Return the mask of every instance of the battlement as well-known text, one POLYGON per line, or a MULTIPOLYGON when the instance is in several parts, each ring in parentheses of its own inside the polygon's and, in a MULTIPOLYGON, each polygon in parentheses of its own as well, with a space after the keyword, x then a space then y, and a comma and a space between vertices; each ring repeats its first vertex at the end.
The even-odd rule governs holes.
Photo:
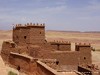
POLYGON ((86 47, 90 47, 92 45, 89 43, 75 43, 75 46, 78 46, 83 47, 81 46, 86 47))
POLYGON ((75 43, 75 51, 85 51, 86 53, 91 52, 91 44, 89 43, 75 43))
POLYGON ((42 24, 36 23, 37 24, 33 23, 28 23, 23 25, 21 24, 16 24, 14 28, 13 26, 13 29, 17 29, 24 28, 44 28, 45 27, 45 23, 42 24))
POLYGON ((58 45, 56 44, 61 45, 70 45, 72 43, 68 41, 61 41, 56 40, 49 42, 53 45, 58 45))

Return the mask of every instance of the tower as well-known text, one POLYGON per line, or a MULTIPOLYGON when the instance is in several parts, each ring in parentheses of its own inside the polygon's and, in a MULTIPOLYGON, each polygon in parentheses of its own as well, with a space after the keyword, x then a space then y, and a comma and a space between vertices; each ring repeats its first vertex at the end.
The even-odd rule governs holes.
POLYGON ((79 58, 80 56, 79 63, 80 65, 84 65, 91 64, 92 63, 92 59, 91 56, 92 58, 91 51, 91 46, 92 45, 88 44, 83 43, 85 44, 78 43, 80 44, 75 44, 75 51, 78 51, 79 53, 79 58))
POLYGON ((24 25, 19 24, 15 25, 17 26, 13 28, 13 41, 17 44, 23 45, 28 44, 39 44, 45 42, 45 28, 44 24, 37 24, 39 23, 35 24, 29 23, 31 24, 28 23, 24 25))

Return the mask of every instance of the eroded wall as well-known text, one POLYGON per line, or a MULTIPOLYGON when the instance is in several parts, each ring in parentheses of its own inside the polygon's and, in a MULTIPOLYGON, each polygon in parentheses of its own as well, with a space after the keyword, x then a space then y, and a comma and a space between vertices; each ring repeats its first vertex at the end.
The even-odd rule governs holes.
POLYGON ((90 65, 92 64, 92 58, 91 51, 91 47, 92 46, 83 44, 79 44, 74 46, 76 46, 76 49, 75 50, 80 53, 79 56, 80 57, 79 61, 81 65, 91 64, 90 65))
POLYGON ((38 59, 34 59, 33 61, 32 57, 29 57, 29 56, 16 53, 12 53, 11 51, 9 58, 9 63, 17 69, 19 68, 17 67, 20 67, 20 71, 23 71, 27 73, 32 73, 36 71, 37 70, 37 66, 36 61, 38 59))

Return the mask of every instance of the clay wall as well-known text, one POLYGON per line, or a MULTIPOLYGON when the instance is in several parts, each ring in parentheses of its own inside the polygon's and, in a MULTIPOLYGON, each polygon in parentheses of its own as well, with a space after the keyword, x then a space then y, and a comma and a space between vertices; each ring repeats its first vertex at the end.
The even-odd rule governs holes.
POLYGON ((28 24, 24 26, 20 24, 16 25, 17 26, 13 28, 13 41, 18 44, 21 45, 32 44, 41 43, 45 42, 45 28, 44 24, 35 24, 29 23, 31 24, 27 23, 28 24))
POLYGON ((34 44, 34 47, 30 47, 30 51, 28 52, 30 52, 30 56, 37 58, 48 58, 52 56, 49 55, 52 50, 51 51, 46 49, 47 47, 44 49, 44 48, 40 46, 35 46, 34 44))
POLYGON ((79 52, 80 54, 80 60, 79 61, 81 65, 91 64, 92 62, 91 47, 91 45, 90 44, 86 45, 88 44, 76 44, 75 46, 75 50, 79 52))
POLYGON ((25 55, 23 55, 16 53, 11 52, 10 54, 9 61, 10 64, 17 69, 19 68, 17 67, 20 67, 20 71, 23 71, 27 73, 32 73, 37 70, 37 66, 36 61, 38 59, 34 59, 33 61, 33 58, 25 55))
POLYGON ((53 41, 55 42, 50 42, 52 47, 53 47, 53 49, 60 51, 71 51, 71 43, 69 42, 57 41, 53 41))
POLYGON ((79 52, 75 52, 77 51, 73 52, 61 51, 56 51, 52 52, 48 52, 44 53, 42 57, 45 59, 57 59, 59 61, 59 65, 76 65, 76 67, 79 63, 79 52))
POLYGON ((36 28, 31 28, 30 31, 30 43, 34 44, 43 43, 45 42, 45 31, 44 27, 38 27, 36 28))
POLYGON ((71 51, 71 44, 68 44, 64 45, 60 45, 59 48, 60 51, 71 51))
POLYGON ((29 33, 29 29, 25 27, 17 27, 17 28, 13 30, 13 41, 19 45, 24 45, 30 42, 29 38, 30 39, 29 33))
POLYGON ((45 64, 39 61, 37 61, 37 66, 38 70, 37 70, 39 74, 44 75, 58 75, 56 70, 55 70, 51 68, 45 64))
POLYGON ((78 58, 79 60, 79 53, 77 52, 56 52, 52 54, 52 57, 58 60, 59 62, 59 64, 64 65, 78 65, 79 61, 78 58))
POLYGON ((1 55, 4 61, 8 61, 8 59, 10 52, 17 52, 17 48, 16 50, 15 45, 16 47, 15 43, 14 43, 11 41, 4 41, 2 45, 1 55))

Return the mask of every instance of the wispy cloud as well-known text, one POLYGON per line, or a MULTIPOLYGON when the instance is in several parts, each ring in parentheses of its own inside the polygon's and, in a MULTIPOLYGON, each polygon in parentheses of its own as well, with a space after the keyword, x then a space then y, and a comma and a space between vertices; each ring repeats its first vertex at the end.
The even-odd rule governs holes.
POLYGON ((100 15, 100 1, 98 0, 74 0, 74 3, 73 0, 42 0, 24 0, 24 2, 19 0, 9 0, 11 3, 8 4, 7 2, 9 1, 5 0, 4 1, 0 1, 0 3, 4 3, 0 5, 0 27, 1 29, 8 29, 3 27, 1 27, 1 25, 9 26, 14 23, 22 23, 33 22, 38 23, 36 22, 43 23, 45 22, 47 26, 46 25, 47 29, 51 29, 68 30, 79 30, 83 31, 88 30, 100 30, 100 21, 99 23, 100 15), (79 3, 81 4, 78 4, 79 3))

